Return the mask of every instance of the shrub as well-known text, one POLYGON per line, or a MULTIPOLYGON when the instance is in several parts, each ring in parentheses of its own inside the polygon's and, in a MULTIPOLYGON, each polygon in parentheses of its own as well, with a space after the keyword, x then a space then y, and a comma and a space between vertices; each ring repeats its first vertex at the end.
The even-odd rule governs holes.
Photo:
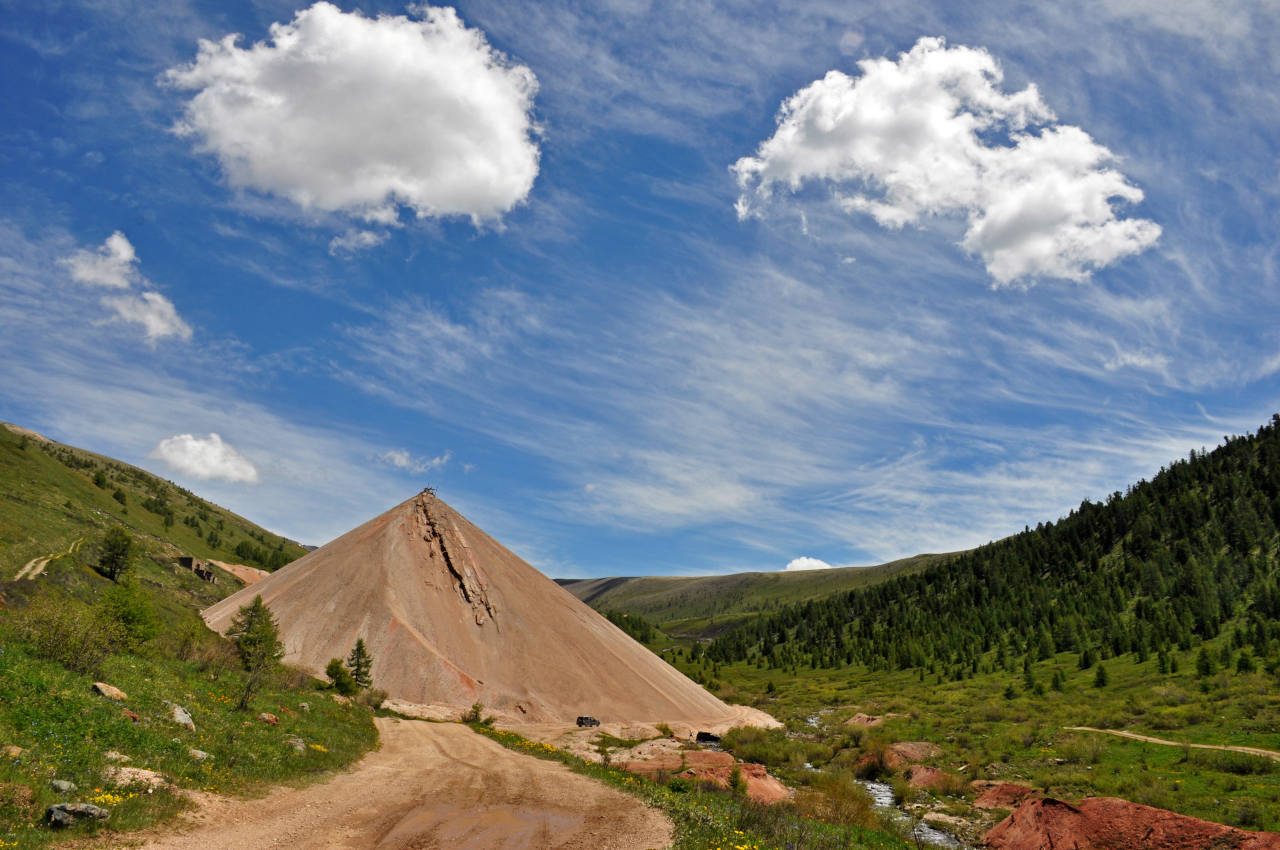
POLYGON ((879 816, 868 793, 848 771, 822 773, 814 776, 808 788, 798 791, 793 801, 797 813, 804 817, 818 819, 825 822, 841 826, 856 826, 872 829, 879 827, 879 816))
POLYGON ((741 795, 746 793, 746 783, 742 775, 739 765, 735 763, 730 773, 729 780, 729 788, 734 794, 741 795))
POLYGON ((1185 748, 1183 759, 1200 768, 1239 775, 1264 775, 1274 773, 1280 766, 1276 761, 1266 757, 1232 751, 1212 750, 1185 748))
POLYGON ((102 663, 125 643, 124 628, 103 609, 91 607, 69 599, 55 599, 49 596, 42 596, 15 618, 19 637, 39 656, 56 662, 73 671, 88 674, 96 673, 102 663))
POLYGON ((103 597, 103 613, 121 626, 121 649, 134 650, 154 638, 160 633, 160 622, 150 601, 133 582, 125 582, 111 587, 103 597))
POLYGON ((331 686, 341 694, 345 696, 354 696, 360 689, 341 659, 333 658, 328 663, 325 670, 325 674, 330 680, 331 686))
POLYGON ((368 707, 375 709, 379 708, 388 697, 388 691, 380 689, 369 688, 361 691, 357 698, 357 702, 368 707))

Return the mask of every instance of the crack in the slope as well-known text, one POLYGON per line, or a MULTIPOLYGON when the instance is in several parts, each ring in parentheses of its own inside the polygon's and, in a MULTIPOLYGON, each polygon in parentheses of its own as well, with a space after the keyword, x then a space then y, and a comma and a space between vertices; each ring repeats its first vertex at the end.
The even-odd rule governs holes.
POLYGON ((435 497, 431 490, 424 490, 417 501, 418 513, 430 532, 424 538, 438 546, 446 566, 453 579, 454 585, 461 598, 471 606, 476 624, 480 626, 491 620, 497 628, 496 608, 488 596, 488 588, 470 554, 470 547, 455 522, 449 521, 449 530, 462 549, 460 553, 451 552, 444 532, 433 515, 429 505, 435 497))

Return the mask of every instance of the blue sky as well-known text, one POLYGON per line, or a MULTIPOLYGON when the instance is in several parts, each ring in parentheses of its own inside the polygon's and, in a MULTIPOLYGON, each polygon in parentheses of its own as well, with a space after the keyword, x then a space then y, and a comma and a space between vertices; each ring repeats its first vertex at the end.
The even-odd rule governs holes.
POLYGON ((1280 11, 1273 2, 1104 0, 1074 4, 954 3, 465 3, 447 8, 382 4, 95 2, 0 3, 0 417, 148 468, 297 540, 320 544, 428 485, 544 572, 558 576, 779 570, 800 557, 842 566, 973 546, 1103 497, 1188 452, 1263 423, 1280 405, 1280 305, 1275 238, 1280 226, 1280 11))

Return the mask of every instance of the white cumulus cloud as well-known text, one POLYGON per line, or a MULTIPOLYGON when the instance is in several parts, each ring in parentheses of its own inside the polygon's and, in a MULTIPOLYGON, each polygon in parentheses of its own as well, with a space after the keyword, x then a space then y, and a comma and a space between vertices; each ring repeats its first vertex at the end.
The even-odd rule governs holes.
POLYGON ((860 77, 833 70, 782 103, 776 133, 732 167, 743 191, 736 205, 741 218, 753 215, 779 184, 795 192, 808 180, 834 183, 838 201, 848 211, 868 214, 884 227, 899 228, 933 215, 962 214, 968 221, 962 247, 980 256, 997 285, 1041 277, 1084 279, 1093 270, 1150 247, 1159 237, 1162 228, 1147 219, 1117 219, 1113 202, 1139 203, 1144 194, 1109 165, 1115 156, 1078 127, 1059 124, 1033 84, 1010 95, 999 90, 1003 72, 985 49, 947 46, 942 38, 922 38, 895 62, 887 58, 859 60, 860 77))
POLYGON ((174 336, 187 341, 192 337, 192 329, 178 314, 173 304, 169 299, 157 292, 144 292, 137 295, 123 295, 102 298, 103 305, 114 311, 118 320, 139 324, 143 327, 146 340, 152 344, 165 337, 174 336))
POLYGON ((215 433, 202 438, 189 433, 176 435, 161 441, 148 456, 162 461, 172 470, 204 480, 218 479, 236 483, 256 484, 259 480, 259 474, 253 463, 215 433))
POLYGON ((69 270, 73 280, 80 283, 123 289, 130 288, 139 277, 136 252, 133 246, 121 231, 115 231, 97 250, 82 249, 61 261, 69 270))
MULTIPOLYGON (((58 261, 70 271, 71 279, 82 284, 128 290, 149 284, 139 271, 136 250, 122 232, 114 231, 97 250, 82 249, 58 261)), ((137 324, 143 328, 146 341, 153 346, 158 340, 172 336, 188 341, 192 336, 192 329, 179 315, 171 300, 155 290, 102 297, 101 304, 114 313, 114 320, 137 324)))
POLYGON ((417 457, 402 449, 392 449, 377 456, 377 460, 386 465, 416 473, 422 473, 443 467, 452 459, 452 451, 447 451, 434 458, 417 457))
POLYGON ((797 571, 827 569, 831 569, 832 565, 821 560, 812 557, 802 556, 792 560, 785 566, 785 571, 797 571))
POLYGON ((322 1, 297 13, 292 22, 272 24, 268 41, 237 47, 238 34, 200 43, 196 61, 166 72, 170 84, 195 92, 176 131, 196 139, 199 149, 217 156, 231 184, 281 196, 306 209, 343 213, 385 224, 397 221, 399 205, 409 206, 419 217, 465 215, 477 221, 496 219, 527 197, 540 166, 531 111, 538 84, 533 72, 491 48, 481 30, 467 28, 452 8, 410 7, 414 17, 382 15, 372 19, 322 1))

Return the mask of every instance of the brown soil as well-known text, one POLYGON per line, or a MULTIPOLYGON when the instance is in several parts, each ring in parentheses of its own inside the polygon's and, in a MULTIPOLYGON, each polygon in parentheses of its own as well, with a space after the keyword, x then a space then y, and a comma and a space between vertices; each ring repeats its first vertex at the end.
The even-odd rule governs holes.
POLYGON ((635 798, 570 771, 566 766, 510 751, 460 725, 377 719, 382 745, 347 773, 302 789, 282 788, 259 800, 238 800, 198 794, 198 810, 184 816, 181 829, 128 837, 114 846, 140 846, 146 850, 243 850, 247 848, 286 848, 302 850, 478 850, 537 847, 570 850, 645 850, 668 847, 673 832, 670 821, 635 798))
POLYGON ((214 560, 210 562, 228 572, 243 585, 252 585, 272 574, 268 571, 245 565, 228 563, 214 560))
POLYGON ((873 727, 881 725, 887 720, 897 718, 904 718, 910 716, 906 714, 896 713, 889 712, 883 715, 870 715, 862 712, 858 712, 845 721, 845 725, 857 727, 873 727))
POLYGON ((886 766, 895 769, 914 763, 933 758, 941 754, 941 749, 932 743, 926 742, 900 742, 890 745, 885 751, 883 761, 886 766))
POLYGON ((997 809, 1012 809, 1025 799, 1037 792, 1032 788, 1018 784, 979 780, 972 783, 973 788, 979 795, 973 804, 977 808, 986 810, 997 809))
POLYGON ((933 788, 943 786, 952 781, 948 774, 937 768, 921 765, 913 765, 908 768, 907 772, 910 788, 933 788))
POLYGON ((1115 798, 1090 798, 1073 805, 1050 797, 1025 801, 1007 818, 986 834, 982 845, 1000 850, 1052 850, 1056 848, 1088 848, 1092 850, 1127 850, 1134 847, 1155 850, 1280 850, 1280 833, 1249 832, 1115 798))
MULTIPOLYGON (((746 797, 758 803, 770 804, 779 802, 791 797, 791 791, 778 780, 768 774, 764 765, 748 763, 738 763, 737 768, 744 785, 746 797)), ((730 788, 733 765, 691 767, 677 775, 680 777, 698 782, 705 782, 723 789, 730 788)))
POLYGON ((686 722, 702 730, 727 720, 775 724, 765 713, 727 706, 480 530, 430 492, 426 491, 206 610, 203 616, 212 628, 225 632, 238 609, 259 594, 278 619, 288 662, 320 675, 329 659, 345 657, 362 637, 373 657, 374 684, 405 703, 465 709, 477 701, 501 720, 573 722, 577 715, 592 715, 603 721, 686 722))

